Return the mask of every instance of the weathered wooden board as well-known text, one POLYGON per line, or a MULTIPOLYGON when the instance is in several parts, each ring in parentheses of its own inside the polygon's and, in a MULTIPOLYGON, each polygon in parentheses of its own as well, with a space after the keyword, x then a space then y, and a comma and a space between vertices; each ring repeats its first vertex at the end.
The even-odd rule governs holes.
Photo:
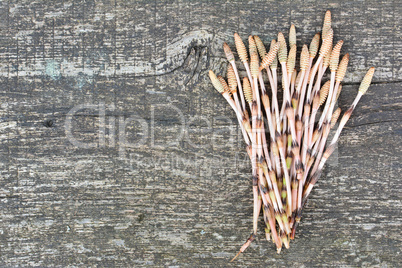
POLYGON ((401 260, 401 168, 402 49, 401 36, 401 7, 397 1, 299 1, 287 2, 265 1, 232 1, 224 2, 202 1, 137 1, 129 3, 125 1, 1 1, 0 9, 0 266, 198 266, 225 267, 252 231, 252 199, 250 169, 235 117, 224 100, 211 86, 206 75, 209 69, 222 73, 226 72, 226 64, 221 45, 225 40, 234 48, 232 34, 236 31, 245 39, 250 34, 258 34, 266 44, 281 30, 286 34, 291 22, 297 26, 299 47, 320 30, 325 10, 332 9, 335 40, 345 40, 343 52, 349 52, 352 58, 338 106, 345 110, 355 97, 359 81, 370 65, 377 67, 373 85, 361 101, 344 131, 337 150, 313 193, 305 211, 296 239, 289 248, 277 256, 273 244, 265 242, 263 232, 233 266, 332 266, 355 267, 368 266, 397 267, 401 260))

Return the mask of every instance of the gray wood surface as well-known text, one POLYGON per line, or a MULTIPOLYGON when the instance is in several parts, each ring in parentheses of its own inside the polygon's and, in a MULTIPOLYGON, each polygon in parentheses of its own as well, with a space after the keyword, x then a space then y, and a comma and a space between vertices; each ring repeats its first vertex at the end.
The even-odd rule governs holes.
POLYGON ((230 1, 224 2, 200 1, 0 1, 0 266, 121 266, 224 267, 228 266, 355 267, 400 267, 402 242, 401 229, 401 135, 402 80, 401 5, 396 1, 230 1), (339 105, 345 111, 357 93, 358 83, 370 66, 377 66, 373 85, 362 99, 343 133, 337 150, 313 192, 291 248, 277 255, 273 244, 265 241, 261 223, 259 237, 234 264, 227 264, 252 231, 252 198, 250 169, 235 117, 223 98, 212 88, 206 72, 210 69, 222 74, 226 71, 226 63, 221 46, 225 40, 234 48, 233 34, 236 30, 245 40, 249 34, 258 34, 266 44, 281 30, 286 35, 291 22, 296 25, 299 48, 320 30, 326 9, 332 10, 335 40, 345 40, 342 54, 349 51, 351 59, 339 105), (78 105, 85 107, 71 116, 67 115, 78 105), (82 143, 72 143, 68 126, 74 139, 82 143))

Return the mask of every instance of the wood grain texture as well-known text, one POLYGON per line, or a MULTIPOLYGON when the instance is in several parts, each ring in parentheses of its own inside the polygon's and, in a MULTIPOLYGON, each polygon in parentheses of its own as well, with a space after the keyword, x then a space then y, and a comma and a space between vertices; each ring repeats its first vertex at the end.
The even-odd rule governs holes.
POLYGON ((373 84, 356 109, 342 135, 338 147, 311 196, 292 246, 277 256, 273 244, 265 241, 261 225, 259 238, 232 266, 351 267, 396 267, 401 263, 402 191, 400 180, 402 165, 401 91, 402 79, 401 7, 398 1, 247 1, 160 1, 0 1, 0 266, 120 266, 225 267, 252 231, 252 209, 251 172, 235 117, 223 98, 211 87, 206 71, 211 69, 221 74, 226 73, 226 60, 221 46, 225 40, 234 49, 233 33, 238 32, 245 41, 249 34, 258 34, 267 46, 280 30, 287 34, 290 24, 295 23, 299 49, 320 30, 325 10, 332 10, 335 40, 345 40, 341 55, 349 51, 351 58, 339 104, 344 111, 357 93, 358 83, 370 66, 377 66, 373 84), (76 146, 66 134, 66 123, 70 117, 72 136, 89 147, 76 146), (88 105, 71 116, 67 116, 76 105, 88 105))

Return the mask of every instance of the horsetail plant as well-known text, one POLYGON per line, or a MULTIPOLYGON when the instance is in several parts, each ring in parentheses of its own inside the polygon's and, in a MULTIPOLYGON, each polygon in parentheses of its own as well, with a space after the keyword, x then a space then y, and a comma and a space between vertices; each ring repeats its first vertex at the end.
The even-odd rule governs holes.
POLYGON ((272 40, 268 52, 260 36, 254 35, 248 37, 248 50, 238 33, 233 34, 238 57, 243 65, 247 75, 241 79, 234 54, 226 42, 222 46, 228 63, 227 80, 210 70, 209 77, 215 89, 224 97, 236 114, 244 139, 252 167, 253 211, 253 231, 232 261, 248 248, 258 234, 258 219, 262 211, 266 239, 274 243, 279 254, 283 245, 289 249, 291 239, 295 239, 296 229, 300 222, 302 210, 313 188, 320 177, 325 163, 335 149, 341 133, 356 106, 369 87, 374 73, 374 67, 370 68, 360 85, 358 93, 350 108, 343 114, 331 142, 327 144, 330 131, 334 128, 341 113, 341 108, 334 109, 339 97, 349 61, 348 52, 339 61, 343 40, 338 41, 333 47, 333 30, 331 24, 331 11, 326 11, 322 32, 315 34, 309 46, 302 44, 300 55, 297 55, 297 42, 295 25, 291 25, 287 44, 285 37, 281 32, 277 34, 277 40, 272 40), (283 101, 279 111, 278 88, 282 88, 283 101), (329 81, 323 81, 327 68, 330 72, 329 81), (296 58, 300 59, 299 64, 296 63, 296 58), (266 74, 268 81, 263 80, 266 74), (278 83, 278 76, 282 82, 278 83), (278 61, 280 66, 278 73, 278 61))

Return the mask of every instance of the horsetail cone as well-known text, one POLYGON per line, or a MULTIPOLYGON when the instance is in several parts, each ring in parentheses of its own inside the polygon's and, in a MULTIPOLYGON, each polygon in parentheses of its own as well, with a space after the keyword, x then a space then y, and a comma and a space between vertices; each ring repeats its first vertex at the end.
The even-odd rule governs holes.
POLYGON ((309 64, 309 51, 307 45, 303 45, 302 51, 300 57, 300 67, 302 71, 307 69, 309 64))
POLYGON ((321 106, 325 101, 328 95, 330 86, 330 81, 328 80, 322 87, 319 94, 320 94, 320 101, 319 105, 321 106))
POLYGON ((274 43, 276 44, 272 45, 270 51, 265 56, 261 63, 260 70, 260 71, 266 68, 272 64, 273 64, 274 61, 278 51, 279 47, 279 43, 274 43))
POLYGON ((336 78, 336 82, 342 82, 346 73, 347 68, 349 60, 349 53, 347 53, 342 59, 337 69, 336 78))
POLYGON ((224 92, 231 92, 230 88, 229 87, 229 86, 226 81, 222 76, 218 75, 217 77, 219 81, 222 85, 224 89, 224 92))
POLYGON ((318 32, 313 38, 310 44, 309 51, 309 53, 311 58, 315 58, 316 55, 318 51, 319 43, 320 39, 320 35, 318 32))
POLYGON ((243 80, 243 90, 244 96, 245 98, 247 103, 251 104, 253 101, 253 93, 251 87, 251 85, 248 78, 246 77, 244 77, 243 80))
POLYGON ((233 95, 236 91, 237 93, 237 81, 235 73, 232 65, 230 63, 228 66, 227 73, 227 77, 230 90, 233 95))
POLYGON ((342 47, 343 43, 343 40, 340 40, 334 47, 331 54, 330 59, 330 68, 331 72, 337 70, 339 62, 340 51, 342 47))
POLYGON ((254 54, 258 55, 258 53, 256 43, 252 35, 251 34, 248 38, 249 46, 249 51, 250 57, 254 54))
POLYGON ((294 45, 296 45, 296 30, 294 24, 292 24, 289 31, 289 46, 292 47, 294 45))
POLYGON ((287 71, 289 74, 293 73, 294 67, 295 69, 296 59, 296 51, 297 49, 295 43, 291 48, 289 52, 289 55, 287 61, 287 71))
POLYGON ((328 10, 325 15, 322 29, 322 34, 323 40, 325 39, 328 33, 330 28, 331 28, 331 12, 328 10))
POLYGON ((258 78, 259 72, 259 66, 258 55, 257 53, 253 53, 252 55, 251 53, 251 57, 250 68, 251 74, 253 78, 258 78))
POLYGON ((280 33, 282 32, 278 33, 278 41, 280 45, 278 53, 278 58, 280 63, 282 63, 286 62, 287 58, 287 48, 286 41, 282 33, 280 33))
POLYGON ((337 101, 339 97, 342 89, 342 84, 339 84, 338 91, 337 92, 336 99, 337 101))
POLYGON ((234 56, 229 46, 225 41, 223 44, 223 47, 227 60, 230 62, 234 61, 234 56))
POLYGON ((261 59, 262 60, 265 56, 267 54, 266 49, 263 43, 259 37, 255 35, 254 38, 257 48, 259 54, 261 59))
POLYGON ((333 46, 332 48, 332 44, 331 44, 328 52, 325 56, 323 62, 324 69, 325 68, 327 68, 330 64, 330 59, 331 53, 333 46))
MULTIPOLYGON (((277 59, 277 55, 275 52, 275 56, 271 64, 270 65, 271 69, 277 69, 278 60, 277 59)), ((277 52, 279 48, 279 44, 275 39, 271 41, 270 50, 272 50, 273 46, 276 44, 278 44, 278 48, 276 50, 277 52)))
POLYGON ((240 59, 242 62, 246 62, 248 61, 248 57, 247 50, 242 40, 238 34, 236 33, 235 32, 234 36, 236 48, 238 54, 240 59))
POLYGON ((277 36, 277 40, 279 40, 276 42, 284 42, 286 45, 286 41, 282 32, 279 32, 277 36))
POLYGON ((218 78, 212 70, 209 71, 209 76, 212 83, 214 87, 218 92, 222 94, 225 90, 222 84, 219 80, 218 78))
POLYGON ((331 123, 330 128, 333 128, 335 125, 339 117, 341 112, 341 108, 337 108, 334 112, 331 118, 331 123))
POLYGON ((287 51, 286 44, 282 42, 280 42, 280 46, 278 52, 278 59, 280 64, 285 63, 286 63, 287 59, 287 51))
POLYGON ((333 41, 333 32, 332 28, 330 28, 324 40, 323 41, 321 48, 319 52, 319 54, 321 57, 325 57, 326 54, 330 52, 329 51, 332 45, 333 41))
POLYGON ((366 93, 370 85, 374 74, 375 68, 373 67, 371 67, 366 74, 361 83, 359 89, 359 94, 360 92, 363 96, 366 93))

